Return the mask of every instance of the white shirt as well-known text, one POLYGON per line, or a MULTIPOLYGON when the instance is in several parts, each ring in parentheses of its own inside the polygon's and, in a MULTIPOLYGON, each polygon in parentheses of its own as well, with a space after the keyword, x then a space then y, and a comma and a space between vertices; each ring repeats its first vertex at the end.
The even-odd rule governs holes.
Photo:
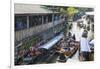
POLYGON ((90 47, 94 48, 94 39, 89 42, 90 46, 90 47))
POLYGON ((94 39, 89 42, 89 43, 94 45, 94 39))
POLYGON ((89 52, 91 51, 89 45, 89 40, 88 42, 87 38, 83 38, 83 36, 80 41, 80 52, 84 51, 89 52))

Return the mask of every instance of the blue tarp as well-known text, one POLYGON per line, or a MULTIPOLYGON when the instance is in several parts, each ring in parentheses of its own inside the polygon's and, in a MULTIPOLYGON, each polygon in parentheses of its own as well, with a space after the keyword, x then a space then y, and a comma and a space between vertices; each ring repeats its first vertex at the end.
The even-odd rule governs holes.
POLYGON ((61 33, 61 34, 55 37, 48 42, 39 48, 43 48, 48 49, 52 47, 54 45, 61 39, 65 36, 61 33))

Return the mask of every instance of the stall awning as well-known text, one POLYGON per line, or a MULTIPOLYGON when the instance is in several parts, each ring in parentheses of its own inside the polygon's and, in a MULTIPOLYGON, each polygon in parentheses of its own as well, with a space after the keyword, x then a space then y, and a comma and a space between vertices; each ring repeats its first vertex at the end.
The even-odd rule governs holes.
POLYGON ((87 16, 88 15, 94 15, 94 12, 85 12, 87 16))
POLYGON ((55 37, 48 42, 39 48, 41 48, 48 49, 55 45, 58 41, 64 37, 64 36, 61 32, 61 34, 55 37))

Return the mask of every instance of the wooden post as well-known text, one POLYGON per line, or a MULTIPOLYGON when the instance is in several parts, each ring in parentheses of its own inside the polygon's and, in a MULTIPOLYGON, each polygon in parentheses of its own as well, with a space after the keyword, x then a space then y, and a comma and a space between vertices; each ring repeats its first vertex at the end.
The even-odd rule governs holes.
POLYGON ((29 37, 29 16, 27 16, 27 33, 26 37, 29 37))

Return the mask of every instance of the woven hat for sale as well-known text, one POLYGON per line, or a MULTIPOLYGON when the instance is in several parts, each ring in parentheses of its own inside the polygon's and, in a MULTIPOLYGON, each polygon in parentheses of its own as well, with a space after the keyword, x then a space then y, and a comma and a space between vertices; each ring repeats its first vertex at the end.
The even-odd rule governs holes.
POLYGON ((61 48, 60 53, 64 53, 65 51, 66 50, 62 49, 61 48))

